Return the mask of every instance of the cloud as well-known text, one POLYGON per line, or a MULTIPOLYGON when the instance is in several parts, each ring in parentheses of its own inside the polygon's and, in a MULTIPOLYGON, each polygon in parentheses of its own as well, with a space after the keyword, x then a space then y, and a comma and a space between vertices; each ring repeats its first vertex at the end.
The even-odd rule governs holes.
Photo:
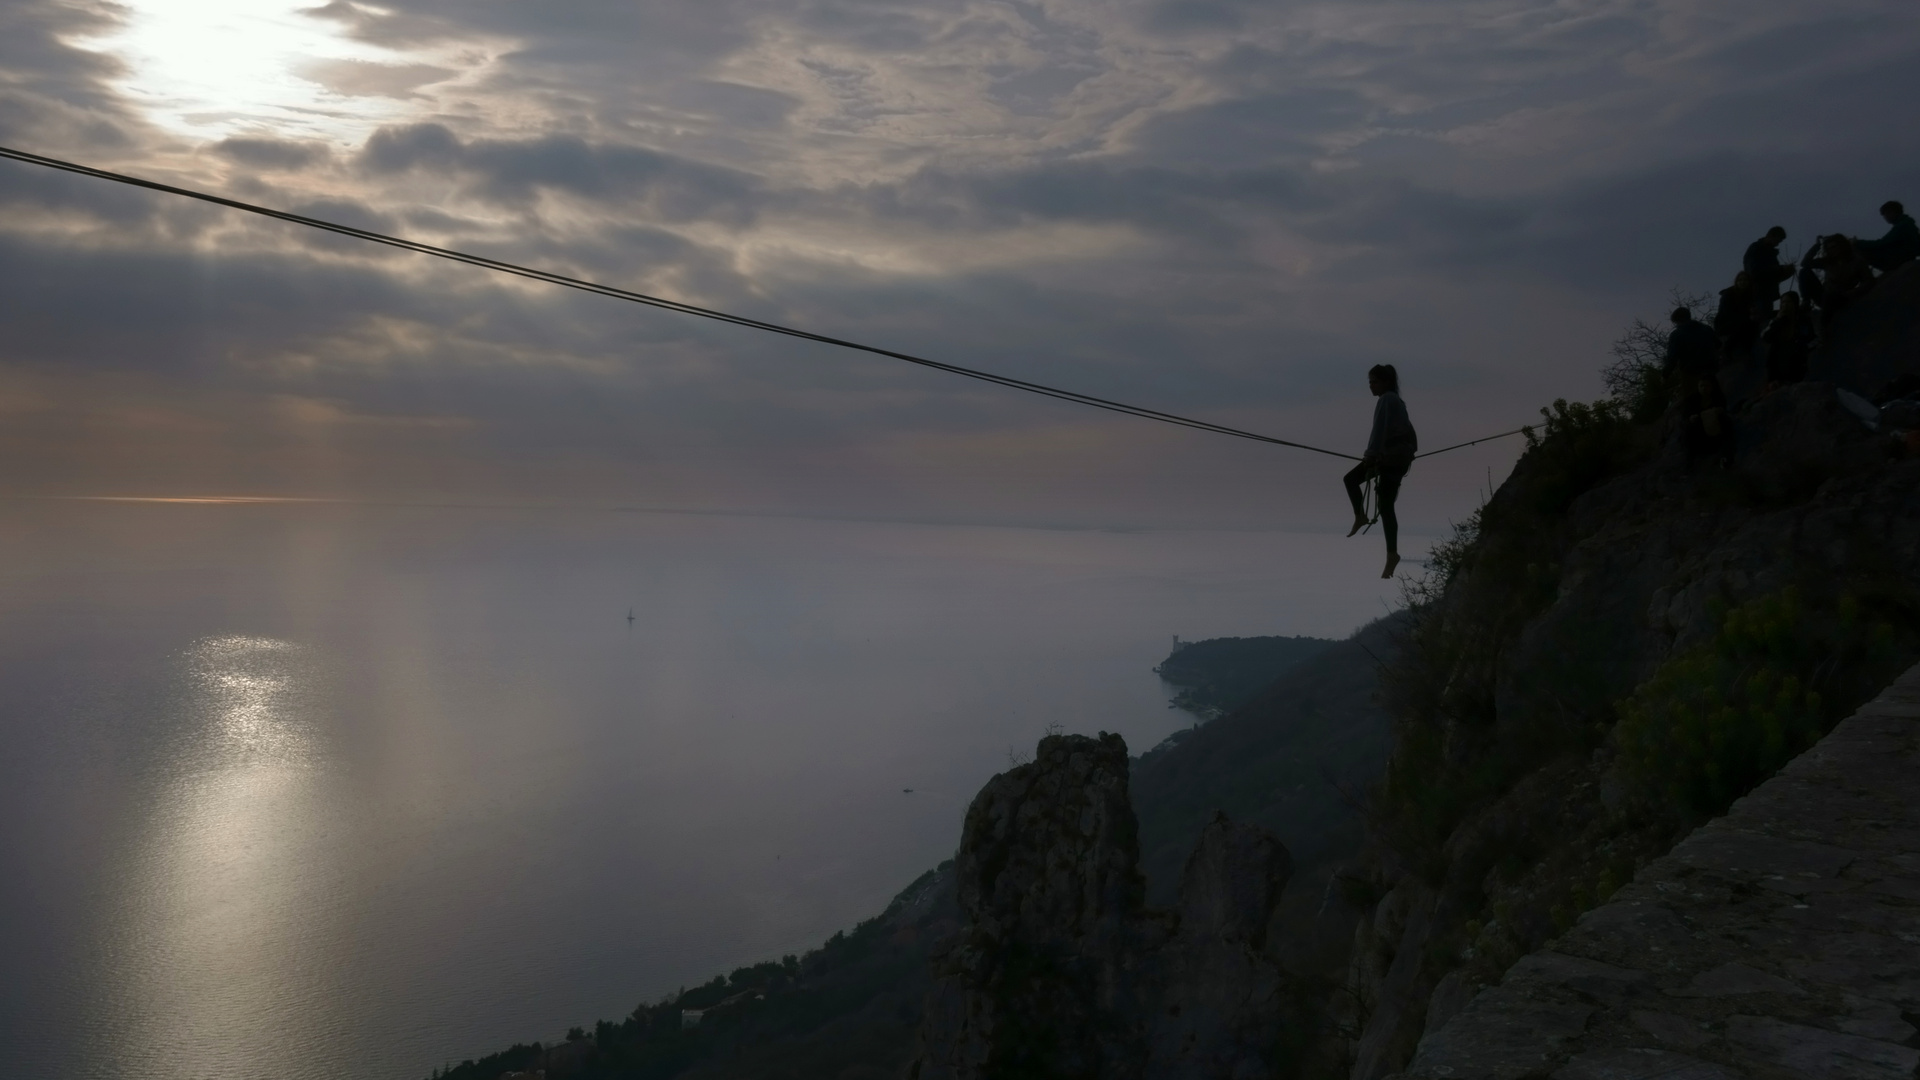
POLYGON ((364 167, 375 175, 422 171, 470 179, 475 193, 496 203, 525 204, 542 191, 553 191, 605 203, 637 203, 658 219, 673 222, 704 220, 739 226, 751 220, 761 185, 752 175, 637 146, 597 145, 577 135, 552 135, 526 140, 481 139, 465 142, 442 124, 426 123, 402 128, 382 128, 369 139, 360 157, 364 167))
MULTIPOLYGON (((1524 422, 1541 400, 1592 393, 1609 335, 1676 285, 1717 287, 1743 244, 1778 219, 1793 233, 1870 229, 1885 197, 1920 198, 1920 132, 1901 111, 1920 89, 1920 12, 1895 0, 1541 4, 1175 0, 1133 3, 874 0, 329 3, 306 12, 314 26, 394 53, 394 63, 328 58, 291 69, 329 87, 343 116, 399 115, 363 137, 294 137, 271 122, 205 142, 154 126, 143 109, 166 88, 134 86, 114 56, 73 46, 112 29, 118 9, 24 0, 0 15, 0 132, 6 140, 308 213, 954 361, 1332 444, 1351 439, 1367 408, 1353 373, 1379 361, 1402 366, 1424 436, 1462 438, 1524 422)), ((0 373, 32 384, 40 439, 92 437, 144 393, 199 440, 170 477, 213 468, 223 422, 266 477, 277 460, 289 485, 438 483, 602 496, 693 492, 723 502, 979 514, 1069 513, 1127 521, 1309 521, 1316 511, 1311 462, 1292 463, 867 357, 579 296, 89 182, 0 164, 0 313, 9 327, 0 373), (293 432, 380 432, 334 442, 324 471, 293 432), (1290 502, 1249 499, 1297 470, 1290 502)), ((137 466, 139 436, 61 449, 73 478, 137 466)), ((1432 472, 1464 500, 1485 479, 1432 472)))
POLYGON ((329 148, 322 143, 261 138, 227 138, 213 145, 214 152, 235 162, 255 169, 274 170, 302 170, 330 158, 329 148))
POLYGON ((344 96, 380 96, 404 99, 414 97, 422 87, 445 81, 459 73, 455 70, 430 64, 391 64, 349 59, 333 59, 307 63, 296 70, 298 74, 344 96))

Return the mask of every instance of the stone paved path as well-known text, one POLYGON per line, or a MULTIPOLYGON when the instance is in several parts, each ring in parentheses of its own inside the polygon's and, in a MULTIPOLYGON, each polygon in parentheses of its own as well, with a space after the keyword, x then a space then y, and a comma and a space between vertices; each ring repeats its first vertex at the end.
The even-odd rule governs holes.
POLYGON ((1659 859, 1552 945, 1523 959, 1421 1044, 1404 1080, 1735 1080, 1897 1080, 1920 1077, 1920 666, 1915 667, 1787 768, 1659 859))

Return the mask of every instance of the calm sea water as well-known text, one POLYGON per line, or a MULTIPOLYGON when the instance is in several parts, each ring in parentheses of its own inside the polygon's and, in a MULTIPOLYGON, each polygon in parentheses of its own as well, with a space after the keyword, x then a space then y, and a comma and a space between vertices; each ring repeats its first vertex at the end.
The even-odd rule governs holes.
POLYGON ((1342 634, 1383 611, 1394 590, 1376 579, 1379 541, 1299 534, 1085 532, 651 514, 438 509, 19 502, 0 504, 0 1018, 9 1064, 24 1075, 208 1080, 423 1076, 437 1065, 609 1017, 735 966, 804 949, 877 910, 905 883, 952 852, 970 795, 1048 728, 1121 731, 1137 753, 1183 724, 1151 671, 1174 635, 1342 634))

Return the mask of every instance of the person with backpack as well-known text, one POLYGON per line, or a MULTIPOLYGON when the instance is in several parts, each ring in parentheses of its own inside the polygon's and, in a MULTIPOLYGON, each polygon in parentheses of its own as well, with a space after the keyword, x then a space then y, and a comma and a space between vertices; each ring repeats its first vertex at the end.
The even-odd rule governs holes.
POLYGON ((1374 481, 1379 519, 1382 523, 1387 555, 1382 578, 1392 578, 1398 563, 1396 502, 1401 483, 1417 452, 1417 437, 1399 393, 1397 370, 1393 365, 1376 365, 1368 371, 1369 391, 1377 398, 1369 443, 1360 463, 1345 475, 1344 481, 1356 519, 1348 534, 1350 538, 1368 525, 1363 486, 1368 480, 1374 481))

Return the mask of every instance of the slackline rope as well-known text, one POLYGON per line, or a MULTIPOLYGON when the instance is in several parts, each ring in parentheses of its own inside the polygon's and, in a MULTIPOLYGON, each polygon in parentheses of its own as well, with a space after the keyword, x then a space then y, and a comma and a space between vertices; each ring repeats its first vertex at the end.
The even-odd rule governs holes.
MULTIPOLYGON (((1191 418, 909 354, 502 261, 167 184, 0 146, 0 158, 197 200, 274 219, 533 280, 688 315, 886 357, 940 371, 1100 409, 1209 432, 1310 451, 1350 460, 1361 460, 1352 455, 1191 418)), ((1423 457, 1519 433, 1518 429, 1418 455, 1423 457)))

